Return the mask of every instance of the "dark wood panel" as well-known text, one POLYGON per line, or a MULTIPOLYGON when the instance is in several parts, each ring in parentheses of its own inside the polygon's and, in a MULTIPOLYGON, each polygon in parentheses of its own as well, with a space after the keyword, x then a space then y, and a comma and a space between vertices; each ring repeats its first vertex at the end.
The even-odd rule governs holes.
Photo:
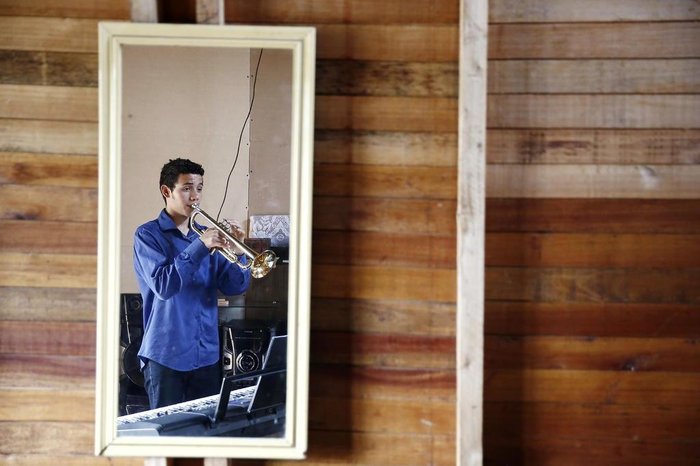
POLYGON ((102 0, 98 2, 81 0, 55 0, 48 2, 41 0, 24 0, 20 2, 9 0, 0 0, 0 13, 4 16, 29 16, 71 18, 130 19, 130 4, 128 0, 102 0))
POLYGON ((629 441, 617 440, 570 438, 560 438, 549 435, 534 437, 524 432, 516 438, 494 435, 490 429, 485 435, 484 450, 485 462, 496 464, 516 464, 530 466, 546 464, 556 465, 565 464, 614 464, 618 466, 656 466, 660 464, 671 466, 694 466, 700 457, 700 448, 697 443, 689 443, 685 441, 667 442, 659 442, 651 438, 640 438, 629 441))
POLYGON ((0 50, 0 63, 3 73, 0 77, 0 84, 14 84, 64 86, 97 87, 98 81, 97 65, 98 65, 97 55, 93 53, 68 53, 14 50, 0 50))
POLYGON ((700 233, 700 200, 650 200, 626 199, 523 199, 487 199, 486 218, 486 228, 488 232, 514 232, 519 231, 542 232, 574 232, 578 233, 593 232, 622 233, 700 233))
POLYGON ((490 336, 485 339, 485 366, 491 369, 538 369, 583 370, 654 371, 679 372, 700 372, 700 349, 695 340, 662 338, 616 338, 552 336, 532 336, 516 337, 490 336))
POLYGON ((486 436, 496 436, 505 438, 522 437, 584 438, 605 441, 617 440, 622 441, 634 441, 640 439, 652 439, 657 442, 680 442, 697 443, 700 452, 700 440, 688 438, 687 433, 694 430, 700 420, 700 407, 658 406, 652 402, 647 405, 590 405, 547 403, 486 403, 484 407, 486 436))
POLYGON ((386 368, 417 369, 427 368, 436 369, 447 369, 454 367, 455 361, 454 354, 455 350, 454 337, 408 335, 354 334, 342 332, 315 332, 311 338, 312 353, 311 358, 313 364, 337 364, 359 366, 377 366, 386 368))
POLYGON ((679 406, 698 407, 697 398, 700 394, 700 373, 609 371, 561 370, 487 370, 484 377, 484 401, 549 402, 565 404, 574 403, 579 404, 608 405, 612 404, 649 406, 652 398, 655 406, 679 406))
POLYGON ((662 338, 675 337, 693 339, 700 338, 700 312, 697 304, 670 303, 666 304, 632 303, 553 303, 490 301, 486 303, 485 322, 485 330, 487 335, 545 335, 578 336, 662 338))
POLYGON ((700 267, 700 235, 666 234, 605 234, 601 233, 589 234, 563 233, 559 234, 521 233, 493 233, 487 234, 485 256, 487 266, 561 267, 596 267, 607 268, 616 267, 639 268, 649 267, 668 268, 700 267))
POLYGON ((458 71, 457 62, 435 63, 429 62, 366 61, 352 60, 322 60, 317 61, 316 76, 316 95, 412 96, 417 97, 457 97, 458 71))
MULTIPOLYGON (((260 0, 256 2, 241 0, 225 0, 226 22, 237 23, 384 23, 437 23, 442 22, 457 23, 459 18, 458 3, 453 1, 405 0, 387 0, 378 4, 371 0, 327 0, 312 7, 305 0, 260 0)), ((489 3, 489 18, 492 23, 582 22, 607 21, 617 22, 626 21, 655 21, 692 20, 700 16, 700 7, 692 0, 635 0, 612 4, 603 0, 593 0, 582 4, 574 0, 564 0, 548 1, 545 8, 539 0, 512 1, 506 0, 496 0, 489 3)))
POLYGON ((486 299, 500 301, 573 302, 624 303, 628 302, 649 303, 700 303, 700 287, 696 287, 699 269, 578 269, 556 268, 508 268, 491 267, 486 269, 486 299))

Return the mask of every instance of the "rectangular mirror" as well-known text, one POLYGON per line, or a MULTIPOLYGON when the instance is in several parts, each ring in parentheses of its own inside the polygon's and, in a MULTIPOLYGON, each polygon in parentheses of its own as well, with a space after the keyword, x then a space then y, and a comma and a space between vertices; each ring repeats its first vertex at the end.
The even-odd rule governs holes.
POLYGON ((307 444, 307 426, 315 46, 315 29, 306 27, 214 26, 103 22, 99 26, 99 202, 98 225, 96 451, 97 455, 159 457, 304 458, 307 444), (154 402, 152 371, 156 371, 155 360, 176 376, 206 364, 217 386, 205 394, 188 388, 181 401, 154 402), (161 169, 173 159, 188 159, 203 167, 204 190, 189 195, 180 214, 173 217, 170 203, 179 184, 170 190, 161 183, 161 169), (236 220, 246 238, 226 251, 205 252, 205 229, 217 229, 224 219, 236 220), (185 272, 174 265, 187 252, 179 242, 204 251, 191 278, 193 285, 185 285, 185 272), (170 231, 154 246, 141 237, 146 224, 170 231), (168 294, 154 285, 163 275, 175 276, 181 288, 168 294), (233 276, 243 277, 236 290, 221 282, 233 276), (187 287, 197 296, 173 299, 187 287), (162 256, 152 257, 159 244, 162 256), (143 257, 146 241, 150 255, 143 257))

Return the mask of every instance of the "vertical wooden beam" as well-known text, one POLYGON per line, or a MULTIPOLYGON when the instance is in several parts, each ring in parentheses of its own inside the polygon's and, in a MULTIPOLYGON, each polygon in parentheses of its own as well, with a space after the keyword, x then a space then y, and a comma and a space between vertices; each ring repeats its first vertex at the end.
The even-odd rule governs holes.
POLYGON ((131 0, 130 4, 131 6, 131 19, 133 22, 156 23, 158 22, 158 0, 131 0))
POLYGON ((224 25, 224 0, 196 0, 196 20, 197 24, 207 24, 224 25))
POLYGON ((488 14, 488 0, 460 0, 459 103, 458 168, 457 249, 457 358, 457 466, 477 466, 483 463, 482 433, 483 407, 484 277, 485 195, 486 85, 488 14))

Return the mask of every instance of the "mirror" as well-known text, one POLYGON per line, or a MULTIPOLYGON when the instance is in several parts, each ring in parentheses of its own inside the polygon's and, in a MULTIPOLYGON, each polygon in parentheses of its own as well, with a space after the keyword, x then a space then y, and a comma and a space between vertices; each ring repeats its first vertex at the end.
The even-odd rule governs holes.
MULTIPOLYGON (((97 455, 159 457, 304 458, 307 442, 308 361, 312 199, 315 29, 304 27, 171 25, 105 22, 99 24, 99 202, 98 225, 96 448, 97 455), (163 226, 167 218, 159 180, 163 165, 180 157, 204 166, 204 191, 196 201, 203 214, 195 219, 200 226, 214 228, 226 218, 238 222, 247 237, 233 255, 203 254, 204 270, 235 270, 225 276, 264 275, 235 290, 219 286, 214 295, 207 295, 202 310, 159 320, 155 316, 184 306, 166 304, 171 297, 152 289, 143 267, 136 271, 143 245, 134 233, 144 224, 163 226), (195 347, 215 359, 215 390, 154 406, 143 369, 157 367, 151 362, 161 357, 168 370, 185 371, 179 365, 204 365, 195 347), (182 352, 154 337, 154 330, 178 324, 191 336, 194 322, 202 322, 203 336, 182 352), (257 273, 263 250, 275 257, 274 267, 257 273), (158 355, 143 348, 158 346, 158 355)), ((201 248, 199 233, 178 232, 171 218, 170 234, 201 248)), ((163 245, 171 254, 159 264, 170 267, 181 248, 169 238, 163 245)))

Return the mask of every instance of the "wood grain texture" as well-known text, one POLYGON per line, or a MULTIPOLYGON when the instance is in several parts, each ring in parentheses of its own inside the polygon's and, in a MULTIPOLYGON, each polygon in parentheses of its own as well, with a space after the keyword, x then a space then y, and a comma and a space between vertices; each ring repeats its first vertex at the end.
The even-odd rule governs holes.
POLYGON ((670 303, 666 304, 632 303, 566 303, 490 301, 486 303, 486 335, 542 335, 616 337, 661 338, 675 337, 679 338, 696 339, 700 336, 700 315, 697 304, 670 303))
POLYGON ((24 0, 21 2, 15 2, 11 0, 0 0, 0 14, 3 16, 28 16, 70 18, 93 18, 116 19, 129 19, 129 0, 102 0, 98 2, 87 2, 83 0, 55 0, 50 2, 46 2, 41 0, 24 0))
POLYGON ((694 94, 686 95, 604 95, 592 94, 590 95, 493 95, 489 97, 488 126, 495 128, 601 128, 616 129, 647 128, 690 129, 700 127, 700 117, 696 109, 700 106, 700 97, 694 94))
POLYGON ((96 317, 96 293, 95 289, 69 288, 23 287, 0 287, 0 314, 3 320, 53 321, 60 322, 94 322, 96 317))
MULTIPOLYGON (((433 2, 426 0, 387 0, 378 5, 370 0, 328 0, 311 8, 307 2, 302 0, 260 0, 256 2, 248 2, 244 0, 226 0, 227 22, 236 23, 254 22, 265 23, 309 23, 332 23, 336 22, 359 23, 377 23, 381 17, 381 23, 456 23, 460 17, 456 2, 433 2)), ((583 22, 662 21, 683 20, 700 16, 700 7, 692 0, 634 0, 612 5, 602 0, 594 0, 582 4, 573 0, 557 0, 544 2, 540 0, 496 0, 489 3, 489 21, 495 23, 583 22)))
POLYGON ((0 16, 0 49, 10 50, 93 53, 97 53, 97 25, 98 21, 94 19, 37 17, 25 16, 0 16))
POLYGON ((51 86, 37 86, 4 84, 0 86, 0 118, 13 118, 43 120, 52 120, 86 122, 97 122, 97 93, 95 88, 51 86))
POLYGON ((97 122, 89 122, 60 121, 38 120, 10 119, 0 118, 0 134, 2 138, 0 142, 0 150, 5 151, 75 154, 93 155, 97 154, 97 122))
POLYGON ((32 51, 0 50, 0 63, 3 73, 0 77, 0 84, 42 85, 61 86, 97 87, 97 58, 95 54, 85 53, 71 53, 32 51))
POLYGON ((40 220, 78 222, 88 222, 95 223, 97 219, 97 190, 93 188, 78 188, 50 186, 0 185, 0 192, 7 201, 0 208, 0 218, 7 219, 40 220))
POLYGON ((23 152, 0 152, 0 183, 5 184, 76 187, 97 188, 97 158, 80 155, 54 154, 39 154, 23 152))
POLYGON ((0 239, 0 249, 10 252, 71 254, 96 254, 97 246, 97 225, 93 223, 84 223, 52 222, 16 220, 0 220, 0 228, 5 233, 0 239))
POLYGON ((6 266, 0 273, 0 286, 43 287, 74 288, 89 288, 94 289, 96 285, 96 272, 97 262, 95 255, 30 254, 1 252, 0 259, 6 266))

